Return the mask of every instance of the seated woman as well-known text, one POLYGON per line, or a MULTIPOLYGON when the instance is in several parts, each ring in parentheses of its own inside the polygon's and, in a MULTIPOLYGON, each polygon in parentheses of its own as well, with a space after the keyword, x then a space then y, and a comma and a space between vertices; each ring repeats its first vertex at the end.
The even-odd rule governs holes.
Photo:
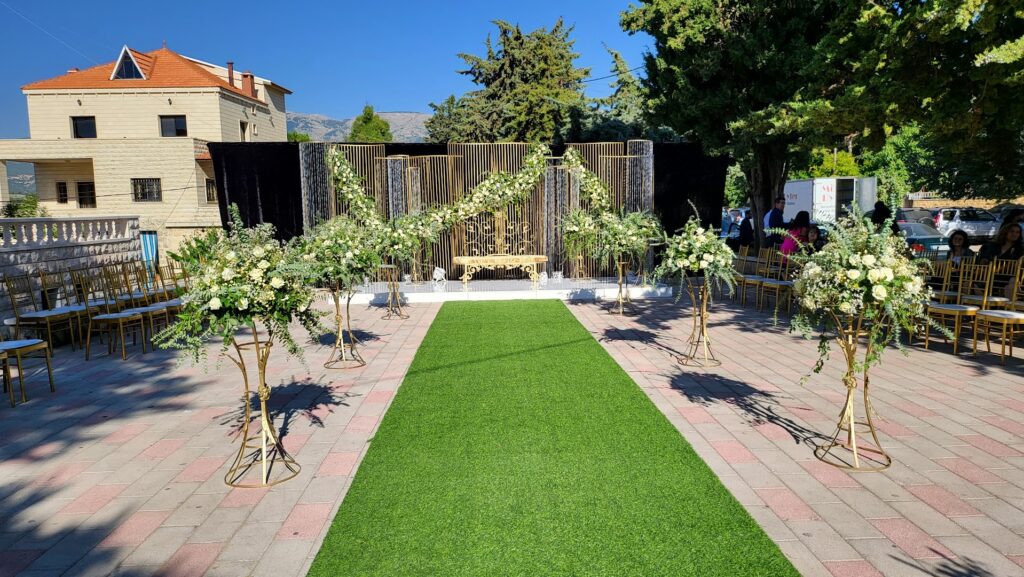
POLYGON ((962 259, 969 259, 976 256, 973 250, 968 246, 969 242, 969 236, 963 231, 958 230, 953 232, 948 239, 948 243, 949 249, 947 253, 947 260, 952 261, 954 267, 959 266, 962 259))
POLYGON ((982 247, 978 256, 980 264, 988 264, 996 260, 1005 259, 1015 260, 1024 256, 1024 245, 1021 240, 1021 227, 1015 223, 1006 223, 1000 229, 995 239, 982 247))
POLYGON ((807 237, 808 231, 811 225, 808 211, 800 211, 788 225, 788 231, 784 238, 779 251, 787 255, 797 252, 807 241, 807 237))
POLYGON ((811 225, 807 230, 807 239, 802 248, 806 254, 813 254, 821 250, 824 246, 826 241, 822 236, 820 228, 816 225, 811 225))

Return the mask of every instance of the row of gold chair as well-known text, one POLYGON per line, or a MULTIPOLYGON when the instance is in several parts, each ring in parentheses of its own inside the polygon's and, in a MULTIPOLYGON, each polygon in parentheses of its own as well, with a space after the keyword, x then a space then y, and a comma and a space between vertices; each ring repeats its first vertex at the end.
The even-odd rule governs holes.
POLYGON ((742 304, 746 305, 748 298, 748 290, 754 290, 755 304, 758 311, 764 310, 770 300, 774 300, 776 313, 784 303, 787 313, 792 312, 793 288, 793 275, 795 270, 790 259, 779 250, 768 248, 759 249, 756 257, 750 258, 749 247, 741 246, 734 261, 736 289, 734 291, 734 297, 738 296, 742 304))

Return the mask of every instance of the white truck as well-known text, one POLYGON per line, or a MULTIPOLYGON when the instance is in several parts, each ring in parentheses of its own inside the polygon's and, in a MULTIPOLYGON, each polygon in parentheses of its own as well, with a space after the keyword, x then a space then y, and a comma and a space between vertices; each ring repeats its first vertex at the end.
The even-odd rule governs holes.
POLYGON ((877 179, 873 177, 829 177, 812 179, 792 180, 785 183, 784 194, 787 202, 784 217, 788 223, 799 211, 807 211, 810 215, 811 221, 817 223, 831 223, 844 214, 848 207, 855 204, 864 212, 872 210, 877 199, 877 179))

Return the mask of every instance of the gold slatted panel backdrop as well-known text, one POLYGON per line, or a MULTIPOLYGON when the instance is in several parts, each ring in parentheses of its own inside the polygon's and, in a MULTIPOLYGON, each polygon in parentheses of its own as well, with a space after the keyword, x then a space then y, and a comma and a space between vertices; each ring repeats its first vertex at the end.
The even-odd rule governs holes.
MULTIPOLYGON (((586 168, 597 175, 608 188, 611 199, 612 209, 617 212, 624 206, 626 194, 625 185, 625 143, 619 142, 569 144, 569 147, 578 150, 583 158, 586 168)), ((577 276, 613 276, 617 273, 611 259, 602 262, 592 257, 585 257, 582 261, 582 270, 577 272, 577 276)), ((580 199, 580 208, 589 208, 589 204, 580 199)))
MULTIPOLYGON (((423 211, 432 207, 452 204, 463 197, 465 189, 463 180, 464 170, 462 157, 453 155, 430 155, 409 157, 409 168, 415 170, 407 170, 408 183, 413 178, 418 178, 420 199, 419 204, 423 211)), ((444 231, 438 241, 432 244, 430 254, 424 256, 426 261, 421 273, 424 280, 430 280, 434 267, 442 267, 452 276, 452 258, 458 254, 453 254, 452 231, 444 231)), ((410 211, 416 205, 411 193, 417 187, 407 188, 410 211)))
MULTIPOLYGON (((477 185, 490 173, 500 171, 514 173, 520 170, 529 145, 524 143, 496 143, 492 144, 470 143, 450 143, 447 148, 450 155, 462 157, 462 179, 464 186, 463 194, 477 185)), ((540 179, 528 200, 518 205, 506 208, 506 226, 509 247, 528 247, 527 251, 533 254, 543 254, 544 245, 543 196, 543 179, 540 179)), ((452 229, 451 243, 453 255, 466 255, 466 231, 464 225, 457 225, 452 229)), ((511 275, 518 279, 520 272, 490 271, 480 271, 473 278, 504 278, 511 275)), ((450 278, 456 278, 462 273, 461 269, 456 272, 450 260, 444 266, 450 278)), ((484 215, 487 220, 494 220, 490 215, 484 215)))
MULTIPOLYGON (((343 152, 346 158, 362 180, 364 191, 368 194, 378 199, 377 209, 383 213, 386 204, 382 206, 377 191, 383 178, 375 169, 375 158, 382 157, 385 153, 384 144, 332 144, 331 146, 343 152)), ((337 207, 334 216, 344 213, 348 207, 338 206, 333 198, 331 205, 337 207)))

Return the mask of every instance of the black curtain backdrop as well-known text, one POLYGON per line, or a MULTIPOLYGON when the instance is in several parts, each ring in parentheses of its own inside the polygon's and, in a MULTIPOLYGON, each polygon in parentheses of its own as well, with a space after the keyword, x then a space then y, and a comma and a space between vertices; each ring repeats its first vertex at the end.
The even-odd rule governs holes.
MULTIPOLYGON (((243 222, 248 226, 266 222, 274 224, 279 238, 286 240, 303 233, 299 147, 297 143, 210 143, 209 147, 213 161, 222 223, 228 223, 227 206, 232 203, 238 205, 243 222)), ((728 158, 707 156, 697 143, 654 143, 654 209, 670 233, 682 226, 693 213, 690 202, 696 205, 704 226, 718 226, 724 195, 725 174, 729 163, 728 158)), ((416 155, 447 154, 447 145, 423 143, 390 143, 385 145, 385 155, 416 155)), ((564 153, 565 146, 552 146, 552 155, 559 156, 564 153)))

